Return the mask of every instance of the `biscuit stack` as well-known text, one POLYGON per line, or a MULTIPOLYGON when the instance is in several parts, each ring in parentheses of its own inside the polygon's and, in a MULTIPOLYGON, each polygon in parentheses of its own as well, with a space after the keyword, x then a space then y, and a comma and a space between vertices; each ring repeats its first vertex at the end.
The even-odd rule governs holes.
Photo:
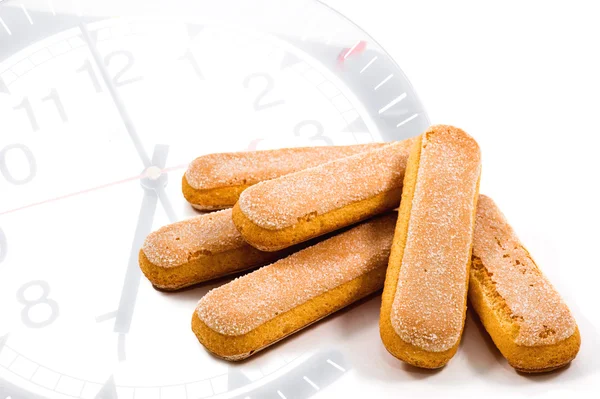
POLYGON ((380 325, 381 340, 391 355, 420 368, 440 368, 457 352, 464 325, 468 300, 501 353, 516 370, 533 373, 549 371, 567 365, 579 351, 580 337, 576 322, 562 299, 538 268, 492 199, 478 193, 482 159, 475 139, 456 127, 440 125, 432 127, 418 137, 400 142, 339 147, 319 147, 205 155, 192 162, 183 178, 183 194, 193 207, 202 210, 220 210, 166 226, 149 235, 140 252, 140 268, 156 288, 173 291, 219 277, 264 266, 209 292, 199 302, 192 316, 192 329, 200 342, 214 355, 229 360, 241 360, 362 298, 383 289, 380 325))

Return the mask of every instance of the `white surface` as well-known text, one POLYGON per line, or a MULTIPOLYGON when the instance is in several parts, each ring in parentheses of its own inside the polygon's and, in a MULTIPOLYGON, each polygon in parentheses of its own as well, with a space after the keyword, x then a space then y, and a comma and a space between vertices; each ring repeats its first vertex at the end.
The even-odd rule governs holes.
MULTIPOLYGON (((578 397, 599 397, 600 314, 597 297, 600 262, 596 252, 600 238, 598 227, 600 222, 599 162, 600 59, 597 51, 600 26, 597 22, 598 11, 592 2, 533 2, 505 1, 494 6, 478 1, 428 1, 410 2, 329 0, 325 1, 363 28, 399 63, 419 94, 433 123, 448 123, 462 127, 480 142, 484 162, 481 190, 495 199, 545 273, 559 290, 575 314, 582 332, 582 346, 578 357, 567 370, 540 377, 525 377, 515 373, 492 347, 475 323, 468 321, 461 350, 445 369, 432 373, 408 369, 385 352, 379 340, 375 316, 367 316, 373 326, 364 328, 363 338, 370 350, 362 350, 353 378, 361 383, 336 383, 318 397, 471 397, 484 395, 488 397, 564 397, 568 394, 578 397)), ((377 305, 369 304, 351 312, 377 312, 377 305)))

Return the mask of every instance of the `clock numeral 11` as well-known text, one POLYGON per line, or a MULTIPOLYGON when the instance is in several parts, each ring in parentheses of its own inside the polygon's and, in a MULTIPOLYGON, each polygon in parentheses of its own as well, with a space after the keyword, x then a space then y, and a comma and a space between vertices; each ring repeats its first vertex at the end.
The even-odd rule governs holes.
MULTIPOLYGON (((24 110, 30 123, 31 127, 33 131, 39 131, 39 124, 34 110, 29 97, 25 97, 22 102, 14 107, 13 108, 15 111, 24 110)), ((42 98, 41 101, 46 102, 52 102, 54 105, 63 123, 69 121, 64 107, 60 97, 56 88, 53 88, 48 95, 42 98)))

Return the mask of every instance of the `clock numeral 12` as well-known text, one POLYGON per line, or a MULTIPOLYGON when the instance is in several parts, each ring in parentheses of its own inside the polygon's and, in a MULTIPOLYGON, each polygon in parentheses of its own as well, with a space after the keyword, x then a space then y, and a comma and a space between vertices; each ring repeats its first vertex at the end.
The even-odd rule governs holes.
POLYGON ((17 298, 19 302, 25 305, 21 312, 21 317, 23 322, 27 327, 34 328, 41 328, 50 324, 56 320, 59 314, 59 310, 58 303, 52 299, 49 298, 50 288, 48 282, 41 280, 34 280, 23 285, 17 292, 17 298), (43 304, 47 305, 51 311, 45 320, 37 321, 32 320, 30 316, 30 312, 33 308, 43 304), (39 287, 42 291, 37 299, 27 299, 25 296, 25 292, 29 289, 34 287, 39 287))
MULTIPOLYGON (((24 110, 29 120, 31 127, 33 131, 39 131, 39 124, 33 108, 31 102, 27 96, 21 101, 23 102, 12 108, 16 111, 20 110, 24 110)), ((69 121, 60 97, 56 88, 52 88, 48 96, 43 97, 41 100, 44 102, 50 101, 53 102, 61 119, 63 123, 69 121)))
MULTIPOLYGON (((116 73, 112 79, 116 87, 118 87, 137 82, 144 78, 140 76, 137 76, 126 79, 122 78, 133 66, 135 61, 132 53, 124 50, 118 50, 120 51, 115 51, 108 54, 104 57, 104 63, 108 68, 115 58, 123 58, 126 60, 126 64, 116 73)), ((84 72, 89 76, 96 92, 99 93, 103 91, 102 87, 90 60, 86 59, 81 67, 75 70, 78 72, 84 72)))
POLYGON ((9 182, 16 185, 21 185, 30 182, 35 177, 37 170, 37 166, 35 158, 31 150, 25 144, 13 144, 5 147, 0 151, 0 174, 9 182), (6 157, 9 151, 20 151, 27 161, 29 168, 29 173, 24 178, 17 178, 10 172, 7 164, 6 157))

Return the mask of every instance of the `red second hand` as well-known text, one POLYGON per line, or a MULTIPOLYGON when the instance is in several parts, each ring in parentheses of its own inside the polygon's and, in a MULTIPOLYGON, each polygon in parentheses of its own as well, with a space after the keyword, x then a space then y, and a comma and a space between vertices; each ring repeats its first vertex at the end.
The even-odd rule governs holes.
MULTIPOLYGON (((22 210, 45 204, 68 198, 87 193, 110 187, 128 182, 138 180, 147 177, 146 172, 139 175, 114 182, 108 183, 76 192, 45 200, 37 202, 16 208, 1 212, 0 211, 0 216, 16 212, 22 210)), ((161 174, 170 172, 176 170, 182 169, 187 167, 187 164, 163 169, 161 170, 161 174)))

